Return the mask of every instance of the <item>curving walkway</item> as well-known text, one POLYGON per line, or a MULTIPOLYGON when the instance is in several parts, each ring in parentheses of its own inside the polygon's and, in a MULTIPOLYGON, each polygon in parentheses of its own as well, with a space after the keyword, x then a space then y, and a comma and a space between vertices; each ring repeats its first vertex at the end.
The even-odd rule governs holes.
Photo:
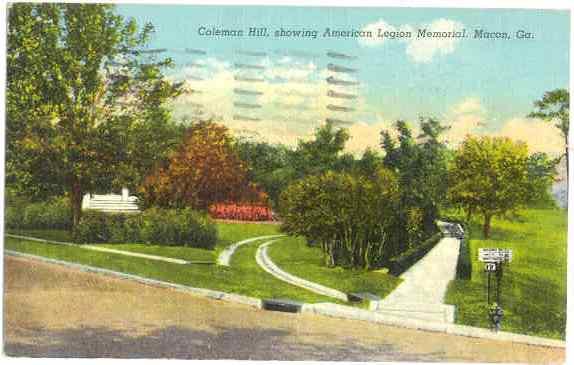
POLYGON ((286 235, 268 235, 262 236, 254 237, 237 242, 229 246, 223 250, 220 254, 217 259, 217 264, 224 266, 230 266, 230 261, 232 256, 237 249, 239 247, 245 244, 260 240, 272 238, 282 237, 286 235))
POLYGON ((284 271, 274 264, 268 255, 267 250, 271 244, 279 240, 277 239, 265 243, 260 246, 259 247, 256 253, 256 260, 259 266, 263 268, 267 272, 279 279, 288 283, 308 290, 318 294, 335 298, 342 301, 348 301, 347 295, 342 292, 295 276, 284 271))

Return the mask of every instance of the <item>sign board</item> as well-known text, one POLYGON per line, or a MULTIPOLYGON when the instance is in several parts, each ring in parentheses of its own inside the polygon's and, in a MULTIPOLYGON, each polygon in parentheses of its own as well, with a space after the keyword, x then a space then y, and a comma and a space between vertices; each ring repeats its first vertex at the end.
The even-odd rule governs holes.
POLYGON ((512 261, 512 249, 492 248, 479 248, 478 255, 479 253, 479 261, 484 262, 508 262, 512 261))

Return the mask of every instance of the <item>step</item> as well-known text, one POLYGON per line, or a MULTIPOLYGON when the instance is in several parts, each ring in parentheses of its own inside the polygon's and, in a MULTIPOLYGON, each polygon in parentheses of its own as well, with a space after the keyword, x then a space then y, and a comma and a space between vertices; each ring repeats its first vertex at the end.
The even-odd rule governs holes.
POLYGON ((406 318, 426 320, 445 323, 454 323, 455 310, 455 306, 446 304, 428 303, 415 302, 397 303, 385 303, 382 301, 371 306, 371 310, 390 315, 406 318))
POLYGON ((112 205, 90 205, 86 207, 89 209, 102 209, 121 210, 138 210, 140 209, 136 206, 124 205, 126 206, 112 205))
POLYGON ((107 201, 101 200, 103 201, 93 201, 93 200, 88 202, 89 205, 133 205, 137 206, 137 204, 136 202, 124 201, 107 201))
POLYGON ((115 207, 113 206, 122 207, 138 207, 138 205, 133 203, 103 203, 97 202, 99 203, 92 202, 87 206, 95 206, 108 207, 110 206, 115 207))

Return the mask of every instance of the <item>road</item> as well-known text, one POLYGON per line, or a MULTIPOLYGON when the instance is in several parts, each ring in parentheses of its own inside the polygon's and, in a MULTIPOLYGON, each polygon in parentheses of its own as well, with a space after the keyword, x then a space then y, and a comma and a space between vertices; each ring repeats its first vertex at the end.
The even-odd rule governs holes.
POLYGON ((280 360, 411 361, 459 361, 541 363, 564 363, 564 350, 455 336, 444 334, 396 328, 364 322, 330 318, 306 314, 293 314, 264 311, 246 306, 199 297, 169 289, 148 286, 129 281, 82 272, 63 267, 22 258, 6 257, 5 265, 5 353, 10 356, 51 357, 89 357, 280 360))

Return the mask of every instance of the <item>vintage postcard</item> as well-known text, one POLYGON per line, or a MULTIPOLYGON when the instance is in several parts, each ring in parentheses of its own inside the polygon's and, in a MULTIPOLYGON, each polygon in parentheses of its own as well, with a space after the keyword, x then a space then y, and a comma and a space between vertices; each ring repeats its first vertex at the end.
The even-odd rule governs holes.
POLYGON ((283 360, 331 361, 565 363, 566 346, 568 159, 571 13, 569 8, 479 8, 242 4, 83 3, 13 2, 6 4, 5 101, 3 354, 5 358, 65 358, 283 360))

